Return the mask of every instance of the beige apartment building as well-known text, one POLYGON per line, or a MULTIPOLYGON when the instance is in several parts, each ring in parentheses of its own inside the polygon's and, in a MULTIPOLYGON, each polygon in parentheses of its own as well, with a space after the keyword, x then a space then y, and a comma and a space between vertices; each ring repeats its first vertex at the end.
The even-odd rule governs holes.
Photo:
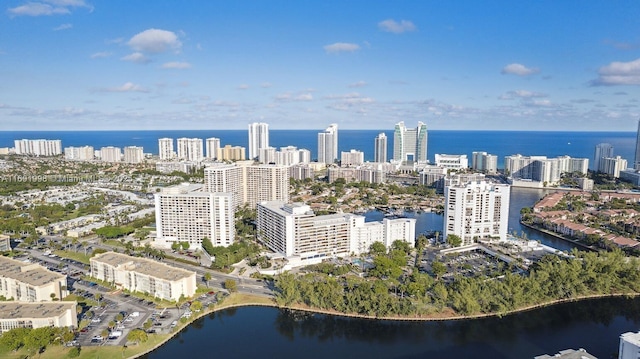
POLYGON ((90 259, 92 277, 115 285, 120 288, 134 292, 146 293, 156 298, 172 301, 178 301, 181 296, 192 297, 196 290, 196 273, 149 259, 129 256, 124 254, 112 252, 106 252, 95 256, 90 259))
POLYGON ((52 301, 54 298, 58 300, 68 295, 66 288, 67 282, 67 276, 62 274, 50 271, 38 264, 30 263, 26 263, 9 258, 0 256, 0 295, 8 299, 24 302, 33 302, 52 301))
POLYGON ((31 328, 35 329, 43 327, 60 327, 77 328, 76 301, 70 302, 65 301, 61 302, 31 303, 9 301, 11 302, 0 302, 0 333, 19 328, 31 328))

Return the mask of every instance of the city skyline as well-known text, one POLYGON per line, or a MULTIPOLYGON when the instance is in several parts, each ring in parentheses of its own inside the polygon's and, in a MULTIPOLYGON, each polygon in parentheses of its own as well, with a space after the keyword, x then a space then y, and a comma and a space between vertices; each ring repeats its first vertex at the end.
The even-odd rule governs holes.
POLYGON ((461 129, 634 131, 640 114, 637 96, 640 82, 640 24, 635 20, 640 4, 632 1, 615 2, 546 1, 531 3, 455 1, 446 3, 411 1, 381 3, 353 2, 193 2, 104 2, 88 0, 8 0, 0 15, 0 77, 0 130, 227 129, 242 129, 249 122, 269 122, 272 129, 317 129, 334 122, 342 129, 384 129, 400 121, 426 123, 430 130, 457 130, 461 129))

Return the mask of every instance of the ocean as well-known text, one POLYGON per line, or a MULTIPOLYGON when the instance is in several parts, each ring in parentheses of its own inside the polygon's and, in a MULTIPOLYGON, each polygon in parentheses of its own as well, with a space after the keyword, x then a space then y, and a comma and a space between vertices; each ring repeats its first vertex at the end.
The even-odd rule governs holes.
MULTIPOLYGON (((614 155, 619 155, 632 164, 634 160, 636 132, 555 132, 533 131, 468 131, 430 130, 428 136, 428 159, 433 162, 435 154, 467 154, 470 163, 472 151, 484 151, 498 156, 498 165, 501 169, 506 155, 521 154, 526 156, 541 155, 552 157, 567 155, 578 158, 589 158, 592 163, 596 144, 606 142, 614 146, 614 155)), ((227 144, 248 147, 248 130, 140 130, 137 131, 0 131, 0 147, 13 147, 16 139, 61 139, 63 147, 91 145, 96 149, 106 146, 124 147, 129 146, 142 146, 145 153, 158 154, 158 138, 168 137, 176 139, 182 137, 205 139, 211 137, 220 138, 222 147, 227 144)), ((339 130, 339 151, 359 150, 364 152, 365 160, 372 161, 374 154, 374 138, 383 131, 388 137, 388 158, 392 158, 393 148, 393 130, 339 130)), ((313 158, 317 158, 317 134, 320 130, 269 130, 270 145, 277 148, 291 145, 310 150, 313 158)))

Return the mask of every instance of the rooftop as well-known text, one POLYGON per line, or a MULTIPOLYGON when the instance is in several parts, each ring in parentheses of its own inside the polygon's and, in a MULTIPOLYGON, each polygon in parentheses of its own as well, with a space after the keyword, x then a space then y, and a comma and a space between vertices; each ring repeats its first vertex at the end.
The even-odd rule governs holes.
POLYGON ((70 308, 75 316, 77 303, 75 301, 71 302, 46 302, 30 303, 9 301, 11 302, 0 302, 0 318, 6 320, 6 319, 39 318, 48 318, 61 315, 70 308))
POLYGON ((108 252, 97 255, 89 260, 92 262, 96 262, 105 263, 118 268, 166 280, 173 281, 179 280, 195 274, 195 272, 186 270, 179 268, 170 266, 164 263, 159 262, 146 258, 134 257, 119 253, 111 252, 108 252))
POLYGON ((37 264, 21 262, 7 257, 0 256, 0 276, 17 280, 30 285, 38 287, 66 278, 66 276, 62 274, 53 272, 37 264))

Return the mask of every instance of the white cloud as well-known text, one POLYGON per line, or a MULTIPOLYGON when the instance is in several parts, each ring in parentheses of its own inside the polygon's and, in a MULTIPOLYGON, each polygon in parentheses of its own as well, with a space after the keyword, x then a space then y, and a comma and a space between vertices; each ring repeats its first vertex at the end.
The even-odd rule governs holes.
POLYGON ((527 90, 517 90, 513 91, 510 91, 500 96, 499 99, 505 100, 517 98, 534 98, 547 97, 547 95, 542 93, 529 91, 527 90))
POLYGON ((167 62, 162 65, 161 68, 166 69, 187 69, 191 67, 191 64, 187 62, 167 62))
POLYGON ((360 46, 356 44, 350 43, 335 43, 328 45, 324 46, 324 50, 328 53, 353 52, 354 52, 360 49, 360 46))
POLYGON ((133 36, 127 43, 133 50, 146 53, 161 53, 170 50, 179 51, 182 45, 182 44, 175 33, 170 31, 158 29, 148 29, 133 36))
POLYGON ((100 89, 101 92, 141 92, 145 93, 150 91, 149 90, 139 85, 135 84, 131 82, 127 82, 121 86, 117 87, 107 88, 100 89))
POLYGON ((12 16, 46 16, 66 14, 70 14, 72 8, 79 7, 84 7, 93 10, 92 6, 87 4, 84 0, 45 0, 38 2, 28 2, 22 5, 8 9, 8 13, 12 16))
POLYGON ((368 83, 364 81, 357 81, 359 82, 352 83, 348 85, 348 87, 353 88, 355 88, 364 87, 368 85, 368 83))
POLYGON ((511 74, 521 76, 526 76, 540 72, 539 71, 539 69, 535 68, 529 68, 524 65, 517 63, 513 63, 505 66, 501 71, 502 74, 511 74))
POLYGON ((277 95, 276 94, 275 100, 278 101, 283 102, 304 101, 312 101, 313 97, 311 93, 307 92, 303 93, 302 93, 295 95, 290 94, 292 93, 285 93, 277 95))
POLYGON ((90 55, 90 57, 91 59, 102 58, 108 57, 112 55, 112 53, 110 52, 98 52, 90 55))
POLYGON ((53 31, 58 31, 70 29, 74 26, 73 25, 69 23, 65 23, 67 24, 62 24, 54 28, 53 27, 53 31))
POLYGON ((592 81, 592 85, 640 85, 640 58, 629 62, 613 62, 608 65, 602 67, 598 70, 599 75, 597 79, 592 81))
POLYGON ((151 60, 145 56, 145 55, 140 52, 135 52, 133 53, 125 56, 120 59, 126 61, 127 61, 139 64, 146 64, 150 62, 151 60))
POLYGON ((401 20, 398 22, 392 19, 388 19, 378 23, 378 27, 383 31, 399 34, 405 32, 409 32, 417 30, 416 26, 410 21, 406 20, 401 20))
POLYGON ((246 84, 242 84, 238 86, 237 85, 237 89, 241 90, 245 90, 250 88, 250 86, 246 84))

